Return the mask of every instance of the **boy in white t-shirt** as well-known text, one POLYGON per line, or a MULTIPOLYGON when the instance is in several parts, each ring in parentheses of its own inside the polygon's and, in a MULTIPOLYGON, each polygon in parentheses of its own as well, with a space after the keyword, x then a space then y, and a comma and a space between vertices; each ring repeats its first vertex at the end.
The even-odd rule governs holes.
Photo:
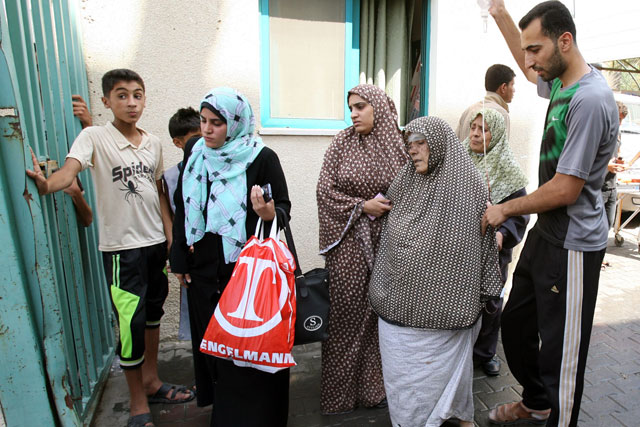
POLYGON ((195 394, 183 387, 162 383, 157 373, 157 358, 160 319, 164 313, 162 307, 168 293, 168 283, 165 271, 167 248, 171 243, 170 211, 161 180, 163 169, 162 147, 159 139, 136 126, 145 106, 145 84, 138 74, 128 69, 116 69, 108 72, 102 77, 103 105, 113 111, 114 120, 103 126, 91 126, 84 129, 77 137, 62 168, 47 179, 39 168, 37 158, 33 155, 34 171, 27 170, 27 175, 34 180, 41 196, 67 188, 82 169, 91 168, 96 194, 99 229, 99 249, 102 253, 107 281, 110 285, 112 305, 118 319, 120 333, 118 351, 130 393, 130 415, 128 426, 132 427, 153 425, 148 403, 182 403, 193 399, 195 394))

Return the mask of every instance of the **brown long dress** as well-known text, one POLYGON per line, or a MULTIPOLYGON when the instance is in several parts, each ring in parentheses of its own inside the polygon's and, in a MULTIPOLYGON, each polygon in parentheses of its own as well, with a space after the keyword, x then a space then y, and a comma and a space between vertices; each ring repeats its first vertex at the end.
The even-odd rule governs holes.
POLYGON ((326 255, 326 265, 330 272, 330 291, 331 307, 329 323, 329 338, 322 346, 321 408, 323 413, 339 413, 354 410, 359 404, 370 408, 381 402, 385 397, 378 340, 377 319, 368 302, 368 287, 381 229, 381 219, 371 220, 363 211, 364 202, 386 192, 396 174, 408 160, 402 136, 397 124, 397 113, 392 100, 380 89, 372 85, 358 85, 348 93, 357 94, 374 107, 374 127, 368 135, 359 135, 352 126, 342 131, 334 138, 325 155, 317 187, 319 222, 320 253, 326 255))

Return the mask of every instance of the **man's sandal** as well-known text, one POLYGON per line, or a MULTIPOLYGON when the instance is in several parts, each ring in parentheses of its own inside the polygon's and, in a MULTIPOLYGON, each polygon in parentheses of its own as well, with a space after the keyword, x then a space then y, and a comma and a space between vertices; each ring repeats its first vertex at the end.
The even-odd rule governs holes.
POLYGON ((520 402, 516 402, 505 404, 491 410, 489 414, 489 419, 490 423, 506 426, 522 424, 545 424, 551 411, 550 409, 544 410, 534 410, 527 408, 521 400, 520 402))
POLYGON ((155 425, 152 418, 151 413, 146 413, 133 416, 129 417, 127 424, 127 427, 155 427, 155 425))
POLYGON ((152 404, 156 403, 171 404, 177 404, 186 403, 192 400, 196 397, 194 390, 188 390, 185 386, 181 386, 167 383, 163 383, 161 387, 152 395, 148 396, 148 403, 152 404), (176 399, 177 393, 182 393, 189 394, 189 396, 185 398, 176 399), (170 391, 171 393, 168 398, 167 395, 170 391))

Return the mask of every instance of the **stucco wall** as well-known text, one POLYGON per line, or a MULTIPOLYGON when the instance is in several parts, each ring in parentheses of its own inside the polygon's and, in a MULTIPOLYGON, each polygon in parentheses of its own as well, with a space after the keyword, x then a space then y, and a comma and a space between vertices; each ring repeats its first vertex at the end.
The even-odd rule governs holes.
MULTIPOLYGON (((484 73, 491 64, 500 63, 510 66, 516 73, 516 94, 510 106, 511 130, 511 147, 530 177, 529 190, 537 189, 537 169, 539 148, 548 102, 537 96, 536 87, 527 80, 516 64, 495 22, 489 17, 487 34, 483 33, 480 10, 475 1, 467 0, 432 0, 432 42, 431 47, 429 113, 441 116, 454 126, 465 107, 480 99, 484 93, 484 73)), ((563 0, 564 4, 572 11, 576 25, 578 45, 587 62, 592 62, 635 57, 640 56, 640 34, 637 30, 640 19, 640 4, 621 0, 611 0, 604 8, 602 2, 578 2, 563 0)), ((516 24, 540 0, 505 0, 506 5, 516 24)))
MULTIPOLYGON (((509 106, 511 123, 510 128, 510 144, 518 160, 529 176, 530 184, 528 189, 532 190, 537 187, 537 167, 539 148, 547 102, 537 96, 536 86, 527 81, 515 62, 508 48, 494 21, 489 16, 487 33, 483 32, 479 9, 476 3, 466 0, 437 0, 432 2, 432 37, 430 65, 430 80, 429 113, 444 118, 455 128, 462 112, 470 105, 480 100, 485 95, 484 76, 487 68, 493 64, 500 63, 507 65, 516 72, 515 85, 516 92, 513 101, 509 106)), ((537 1, 507 1, 507 5, 516 23, 537 1)))
MULTIPOLYGON (((251 0, 226 0, 210 2, 159 0, 143 0, 132 2, 128 0, 86 0, 80 3, 85 55, 90 86, 90 103, 96 124, 103 124, 113 117, 102 105, 101 76, 110 69, 123 67, 136 70, 145 79, 147 102, 140 126, 161 138, 165 152, 165 167, 169 167, 181 160, 181 152, 172 145, 167 128, 168 120, 178 108, 190 105, 196 107, 208 89, 218 86, 231 86, 245 94, 251 103, 259 121, 259 17, 258 2, 251 0)), ((287 178, 292 202, 292 227, 304 271, 322 265, 322 260, 317 254, 317 215, 315 199, 315 187, 323 154, 332 138, 313 136, 264 136, 264 142, 278 153, 287 178)), ((170 296, 165 307, 166 313, 161 331, 163 339, 174 337, 177 330, 178 293, 176 284, 173 280, 170 296)))
MULTIPOLYGON (((467 0, 432 0, 432 36, 430 66, 429 114, 440 116, 446 120, 455 128, 461 113, 467 106, 481 99, 484 94, 484 74, 489 65, 500 63, 510 66, 516 73, 515 85, 516 93, 510 107, 510 145, 529 178, 528 192, 534 191, 538 185, 537 173, 540 144, 548 101, 537 96, 536 86, 527 81, 515 62, 495 22, 489 16, 487 34, 483 32, 480 10, 475 1, 467 0)), ((620 0, 613 0, 604 8, 600 2, 576 2, 566 0, 562 2, 573 12, 577 30, 578 45, 587 63, 640 56, 640 46, 636 41, 640 39, 637 24, 640 20, 640 7, 637 3, 620 0)), ((533 7, 542 0, 505 0, 506 5, 516 24, 533 7)), ((509 267, 513 270, 522 245, 519 245, 514 252, 514 260, 509 267)), ((536 216, 532 215, 529 228, 535 223, 536 216)))
MULTIPOLYGON (((145 80, 147 91, 147 106, 140 123, 142 127, 161 138, 165 149, 165 166, 169 167, 179 161, 181 153, 171 144, 167 129, 168 118, 179 108, 190 105, 195 107, 208 89, 217 86, 232 86, 249 97, 259 122, 260 68, 258 1, 253 0, 220 0, 211 2, 160 0, 109 0, 82 0, 81 7, 84 50, 90 83, 91 105, 97 125, 111 119, 111 113, 102 107, 100 81, 102 74, 111 68, 126 67, 138 71, 145 80)), ((492 63, 504 63, 516 71, 516 95, 511 105, 511 143, 518 159, 530 177, 529 191, 537 187, 537 158, 547 102, 537 96, 535 86, 527 82, 515 63, 493 20, 489 18, 488 32, 484 35, 476 1, 470 0, 432 0, 432 40, 430 62, 429 113, 443 117, 455 128, 461 111, 484 96, 484 73, 492 63)), ((292 203, 292 224, 304 270, 323 264, 317 254, 317 222, 315 198, 315 187, 323 155, 331 137, 291 136, 264 136, 264 142, 279 154, 288 181, 292 203)), ((167 306, 168 314, 161 333, 164 338, 175 335, 177 312, 177 292, 173 291, 167 306)), ((511 1, 507 5, 516 23, 537 1, 530 0, 511 1)), ((595 38, 585 38, 583 50, 597 52, 590 44, 595 38)), ((578 34, 582 30, 578 19, 578 34)), ((300 102, 314 102, 304 99, 300 102)))

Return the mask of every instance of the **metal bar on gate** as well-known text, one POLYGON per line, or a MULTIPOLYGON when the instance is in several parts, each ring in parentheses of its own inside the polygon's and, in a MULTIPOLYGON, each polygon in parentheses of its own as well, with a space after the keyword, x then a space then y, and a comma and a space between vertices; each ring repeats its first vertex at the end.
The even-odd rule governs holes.
POLYGON ((22 150, 23 134, 20 122, 19 102, 14 95, 15 91, 12 76, 16 74, 13 58, 8 45, 5 9, 0 7, 0 107, 2 111, 0 115, 0 196, 0 249, 0 281, 3 291, 0 300, 0 348, 4 356, 0 368, 0 395, 4 423, 10 426, 23 424, 27 413, 33 425, 54 425, 56 421, 49 408, 49 400, 46 391, 46 380, 42 346, 37 319, 33 315, 33 302, 28 283, 33 279, 31 272, 25 268, 24 243, 16 234, 19 227, 29 222, 29 212, 23 204, 13 205, 18 202, 21 182, 13 181, 7 165, 24 163, 24 158, 22 150))
MULTIPOLYGON (((57 283, 61 309, 69 315, 63 316, 63 339, 65 343, 65 356, 69 373, 67 381, 70 386, 68 393, 76 406, 80 405, 81 384, 87 384, 88 380, 77 358, 82 357, 84 352, 78 353, 74 349, 82 346, 82 336, 77 330, 82 323, 80 318, 82 311, 76 302, 74 293, 67 290, 67 283, 75 284, 74 270, 82 268, 71 256, 75 236, 69 223, 70 219, 75 220, 75 214, 68 211, 75 209, 63 192, 44 199, 54 198, 55 203, 48 212, 49 224, 56 226, 58 234, 67 238, 52 239, 54 250, 53 254, 58 277, 57 283)), ((59 91, 59 75, 50 14, 50 10, 44 5, 42 0, 31 1, 31 19, 40 85, 41 105, 47 137, 47 146, 50 157, 62 165, 66 151, 66 143, 60 148, 60 142, 67 140, 63 122, 58 121, 63 106, 59 91)))
MULTIPOLYGON (((91 345, 84 345, 90 350, 87 354, 88 373, 91 385, 96 382, 104 362, 104 355, 103 336, 105 332, 104 321, 99 320, 96 308, 96 296, 92 286, 98 265, 94 260, 87 258, 86 254, 95 252, 95 246, 91 244, 95 239, 95 226, 91 225, 88 229, 82 229, 78 231, 79 251, 82 255, 83 274, 82 278, 86 286, 77 288, 83 294, 82 298, 86 307, 87 318, 83 323, 85 333, 82 339, 91 341, 91 345)), ((56 28, 60 74, 61 93, 64 99, 70 100, 72 95, 79 91, 72 89, 70 74, 78 74, 77 69, 82 68, 82 62, 77 63, 73 50, 73 40, 76 34, 73 27, 68 25, 66 2, 54 2, 53 7, 54 20, 56 28)), ((78 119, 74 117, 71 102, 65 102, 64 107, 64 118, 67 131, 67 137, 66 142, 69 148, 73 142, 74 137, 80 132, 81 127, 78 119)), ((95 203, 91 198, 93 187, 88 174, 84 173, 81 179, 85 190, 85 198, 91 206, 95 207, 95 203)), ((82 392, 85 397, 91 393, 90 387, 85 387, 82 392)))
MULTIPOLYGON (((14 243, 0 246, 0 253, 16 252, 0 259, 1 271, 13 271, 12 278, 24 277, 20 285, 24 295, 21 310, 24 319, 19 325, 30 328, 35 351, 18 360, 29 361, 29 371, 38 378, 23 378, 32 384, 33 397, 22 403, 6 398, 6 388, 0 383, 0 398, 8 425, 13 425, 27 413, 22 405, 38 405, 28 412, 30 422, 39 425, 80 425, 90 416, 97 397, 96 389, 105 381, 113 355, 113 333, 111 325, 110 302, 98 251, 96 226, 79 230, 75 220, 74 208, 68 197, 62 194, 39 197, 33 182, 25 177, 24 169, 31 166, 30 146, 42 157, 63 163, 71 142, 81 128, 73 116, 70 101, 71 93, 80 93, 88 100, 87 82, 76 19, 76 2, 40 0, 21 2, 0 0, 0 73, 1 77, 0 108, 8 113, 0 118, 0 128, 10 119, 13 134, 0 133, 0 220, 0 235, 14 243), (3 143, 8 135, 17 143, 3 143), (12 221, 9 228, 3 226, 10 217, 12 221)), ((88 175, 84 182, 89 204, 96 209, 91 179, 88 175)), ((6 319, 4 297, 0 302, 0 329, 15 322, 6 319)), ((13 331, 0 330, 0 350, 4 351, 2 345, 13 331)), ((8 379, 0 366, 0 379, 8 379)), ((13 378, 12 387, 21 382, 13 378)), ((23 333, 25 340, 31 335, 23 333)), ((24 398, 24 388, 19 393, 24 398)))
MULTIPOLYGON (((92 314, 92 327, 95 349, 93 353, 94 361, 97 367, 105 366, 105 358, 113 352, 114 344, 113 329, 111 323, 111 305, 108 293, 108 287, 104 285, 104 275, 102 265, 102 260, 97 250, 98 242, 97 227, 93 225, 87 229, 83 248, 89 256, 90 260, 88 263, 92 268, 90 276, 85 274, 87 301, 91 309, 87 310, 92 314)), ((78 24, 75 20, 76 7, 71 7, 64 1, 53 6, 59 11, 60 17, 57 21, 61 28, 59 32, 64 34, 65 60, 69 64, 83 64, 84 59, 81 52, 81 44, 79 39, 78 24)), ((73 66, 70 70, 66 80, 62 80, 64 84, 68 84, 71 92, 83 94, 86 101, 88 98, 88 90, 86 74, 83 66, 73 66)), ((85 193, 85 197, 92 207, 96 207, 93 184, 90 175, 86 174, 83 178, 85 193)), ((74 125, 78 127, 78 121, 74 118, 74 125)))
MULTIPOLYGON (((64 269, 65 281, 59 284, 61 295, 65 295, 69 309, 69 321, 65 323, 69 337, 73 337, 73 345, 69 349, 69 358, 76 358, 76 364, 71 369, 75 371, 73 396, 76 404, 82 406, 80 400, 82 395, 90 395, 90 384, 95 383, 97 375, 95 364, 93 358, 92 335, 88 318, 86 296, 82 284, 84 277, 83 268, 80 257, 71 255, 79 253, 79 245, 78 226, 73 204, 68 197, 62 196, 63 202, 58 208, 62 206, 66 212, 56 212, 56 219, 62 233, 69 237, 61 240, 61 247, 62 265, 64 269)), ((71 93, 63 90, 62 83, 63 77, 69 73, 65 55, 60 55, 56 38, 56 33, 51 6, 40 9, 33 7, 34 12, 38 11, 42 13, 43 32, 47 36, 42 38, 47 44, 47 67, 48 78, 53 84, 57 91, 57 97, 52 94, 51 98, 52 102, 57 98, 58 104, 50 108, 58 113, 54 118, 56 127, 66 130, 55 134, 57 139, 50 141, 50 146, 55 145, 60 164, 64 163, 69 144, 67 139, 75 137, 75 133, 67 133, 65 124, 65 106, 69 109, 71 102, 71 93)))

